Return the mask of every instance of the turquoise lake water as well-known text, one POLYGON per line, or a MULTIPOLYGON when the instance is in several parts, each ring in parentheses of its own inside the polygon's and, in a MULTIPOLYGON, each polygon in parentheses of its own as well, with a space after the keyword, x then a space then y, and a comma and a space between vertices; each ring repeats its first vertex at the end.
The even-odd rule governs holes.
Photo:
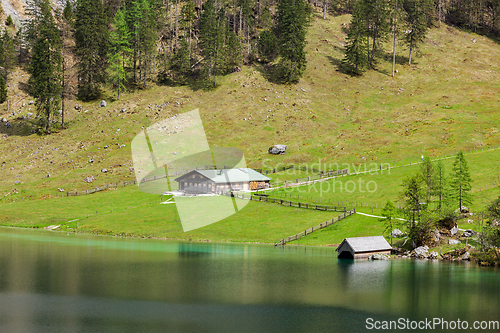
MULTIPOLYGON (((500 273, 498 269, 435 261, 396 260, 386 261, 337 261, 335 248, 287 246, 283 248, 265 245, 202 243, 184 243, 172 241, 115 238, 60 233, 38 230, 0 228, 0 332, 351 332, 387 331, 366 328, 372 323, 390 321, 409 324, 427 320, 447 321, 449 326, 464 321, 469 325, 467 330, 453 330, 441 325, 419 329, 391 330, 410 332, 475 331, 471 327, 475 321, 500 321, 500 273)), ((497 331, 490 329, 477 332, 497 331)))

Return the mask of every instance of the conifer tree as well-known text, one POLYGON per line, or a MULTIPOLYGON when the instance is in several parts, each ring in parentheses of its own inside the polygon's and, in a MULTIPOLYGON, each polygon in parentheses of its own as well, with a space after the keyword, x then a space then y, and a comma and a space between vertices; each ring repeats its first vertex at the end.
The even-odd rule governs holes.
POLYGON ((7 100, 8 94, 6 82, 6 80, 3 72, 0 67, 0 104, 5 102, 7 100))
POLYGON ((471 184, 472 180, 469 172, 467 163, 464 155, 462 151, 459 151, 453 165, 450 186, 451 191, 450 194, 455 201, 458 205, 460 210, 463 205, 472 203, 472 197, 470 193, 472 188, 471 184))
POLYGON ((437 208, 440 212, 447 198, 447 181, 445 173, 445 168, 443 163, 441 160, 437 162, 434 175, 434 180, 433 195, 437 197, 438 204, 437 208))
POLYGON ((270 62, 274 61, 278 53, 279 46, 278 41, 274 33, 271 29, 267 29, 260 32, 259 36, 258 45, 259 56, 262 60, 266 62, 270 62))
POLYGON ((183 38, 180 42, 180 46, 178 50, 174 54, 171 60, 170 67, 173 77, 174 81, 181 84, 186 84, 191 73, 191 69, 190 48, 189 43, 183 38))
POLYGON ((97 99, 100 95, 100 85, 104 83, 107 64, 108 36, 108 25, 101 0, 78 0, 76 10, 75 34, 76 50, 76 54, 78 58, 78 98, 85 100, 92 100, 97 99))
POLYGON ((409 46, 409 64, 411 65, 412 58, 412 54, 414 50, 425 38, 428 30, 429 15, 429 8, 431 5, 431 0, 405 0, 403 3, 403 7, 406 13, 406 41, 409 46))
POLYGON ((225 28, 225 20, 220 21, 224 16, 222 12, 216 8, 213 0, 207 0, 204 6, 204 11, 202 12, 200 26, 200 37, 199 46, 201 49, 201 53, 204 58, 204 65, 205 74, 210 81, 211 79, 215 88, 216 83, 216 75, 219 74, 219 70, 223 67, 223 61, 222 54, 224 46, 225 28))
POLYGON ((301 77, 306 68, 306 62, 305 49, 306 41, 305 39, 311 11, 308 2, 301 0, 279 0, 278 5, 276 22, 278 35, 280 60, 279 61, 279 77, 286 82, 297 82, 301 77))
POLYGON ((242 56, 241 45, 240 41, 238 37, 234 32, 230 31, 225 31, 227 32, 226 45, 226 51, 225 49, 226 58, 224 62, 226 66, 226 72, 230 73, 238 66, 243 62, 242 56))
POLYGON ((37 28, 37 36, 33 48, 29 71, 31 75, 28 82, 30 87, 30 92, 36 100, 35 104, 42 126, 48 133, 50 129, 50 122, 52 117, 58 109, 60 101, 61 87, 61 66, 62 62, 60 34, 56 26, 54 18, 51 11, 49 0, 39 0, 36 5, 39 6, 39 24, 37 28))
POLYGON ((70 25, 73 25, 74 23, 75 18, 72 6, 70 1, 68 0, 67 0, 65 6, 63 10, 63 16, 66 20, 66 21, 70 23, 70 25))
POLYGON ((125 81, 128 75, 125 69, 128 62, 128 56, 132 51, 129 42, 130 35, 127 23, 125 19, 125 15, 121 9, 119 9, 115 16, 110 35, 110 48, 108 73, 109 79, 114 88, 116 89, 117 99, 120 99, 121 92, 125 91, 125 81))
POLYGON ((139 50, 140 71, 139 75, 143 82, 143 86, 145 89, 147 80, 151 71, 152 63, 154 57, 156 32, 155 17, 153 10, 148 0, 139 0, 139 13, 140 11, 139 20, 139 28, 138 32, 139 44, 138 50, 139 50))
POLYGON ((6 79, 9 71, 11 71, 14 66, 16 61, 14 40, 9 34, 6 29, 0 35, 0 67, 3 67, 4 74, 6 79))
POLYGON ((426 202, 426 209, 428 212, 429 208, 429 205, 431 200, 432 190, 434 186, 434 167, 429 156, 425 156, 422 162, 421 167, 421 171, 425 186, 426 202))
POLYGON ((347 43, 345 49, 345 56, 343 60, 343 64, 349 66, 352 72, 359 75, 368 65, 368 59, 365 55, 364 51, 368 42, 366 35, 366 22, 364 18, 364 14, 361 5, 360 1, 357 6, 354 8, 347 34, 347 43))

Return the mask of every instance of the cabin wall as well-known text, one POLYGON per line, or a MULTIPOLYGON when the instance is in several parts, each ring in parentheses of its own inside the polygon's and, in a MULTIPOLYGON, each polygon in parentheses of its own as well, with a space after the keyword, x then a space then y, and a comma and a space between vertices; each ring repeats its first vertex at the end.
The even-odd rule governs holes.
POLYGON ((387 250, 385 251, 376 251, 359 253, 355 253, 354 255, 354 259, 365 259, 370 257, 375 254, 384 254, 389 255, 391 254, 391 250, 387 250))

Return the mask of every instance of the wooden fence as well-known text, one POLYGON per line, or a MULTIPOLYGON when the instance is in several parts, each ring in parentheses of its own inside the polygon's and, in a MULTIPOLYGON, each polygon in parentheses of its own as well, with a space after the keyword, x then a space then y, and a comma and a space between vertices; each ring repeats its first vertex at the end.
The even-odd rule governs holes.
MULTIPOLYGON (((336 211, 347 212, 347 208, 333 205, 326 205, 310 203, 301 202, 299 201, 285 200, 281 198, 276 198, 270 197, 266 195, 254 195, 256 194, 248 196, 250 200, 257 201, 275 203, 290 207, 310 209, 326 211, 336 211)), ((246 196, 244 195, 240 196, 234 195, 245 200, 246 196)))
POLYGON ((282 245, 282 246, 289 242, 293 241, 306 236, 316 231, 320 230, 346 218, 356 213, 356 212, 355 208, 351 211, 347 211, 337 217, 315 226, 314 226, 299 233, 288 237, 283 238, 273 245, 277 246, 282 245))

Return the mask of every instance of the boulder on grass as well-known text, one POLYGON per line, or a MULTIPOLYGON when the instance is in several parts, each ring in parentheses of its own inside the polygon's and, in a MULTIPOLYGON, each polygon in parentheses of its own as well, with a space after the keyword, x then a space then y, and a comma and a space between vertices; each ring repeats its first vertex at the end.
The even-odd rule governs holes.
POLYGON ((397 229, 392 230, 391 235, 392 238, 398 238, 403 236, 404 235, 402 231, 396 228, 397 229))
POLYGON ((281 155, 285 154, 286 151, 288 147, 285 145, 277 144, 279 145, 274 145, 274 146, 269 148, 268 151, 270 154, 277 155, 281 155))

